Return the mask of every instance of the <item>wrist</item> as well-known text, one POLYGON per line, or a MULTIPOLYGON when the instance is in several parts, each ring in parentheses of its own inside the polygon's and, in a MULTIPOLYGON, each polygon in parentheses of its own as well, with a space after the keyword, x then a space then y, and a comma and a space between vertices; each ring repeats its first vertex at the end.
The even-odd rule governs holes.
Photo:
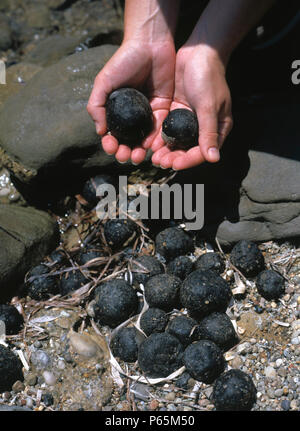
POLYGON ((159 0, 126 0, 125 8, 124 27, 124 41, 132 40, 136 40, 140 42, 159 43, 171 43, 173 39, 177 20, 179 4, 179 0, 165 0, 162 2, 159 0))

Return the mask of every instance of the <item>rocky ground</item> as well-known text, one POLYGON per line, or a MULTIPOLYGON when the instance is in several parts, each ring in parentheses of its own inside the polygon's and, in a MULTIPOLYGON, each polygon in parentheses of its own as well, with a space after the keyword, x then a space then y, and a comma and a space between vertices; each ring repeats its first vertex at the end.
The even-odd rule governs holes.
MULTIPOLYGON (((143 230, 133 246, 124 253, 111 254, 89 270, 89 282, 69 296, 56 295, 45 301, 34 300, 24 293, 14 297, 11 302, 25 318, 24 328, 16 335, 9 335, 3 340, 23 361, 24 382, 17 381, 10 392, 5 391, 0 399, 1 406, 20 407, 36 411, 47 410, 157 411, 207 411, 216 409, 211 399, 212 386, 195 381, 183 370, 171 380, 147 383, 141 379, 143 374, 136 363, 125 363, 117 358, 111 359, 108 346, 112 331, 108 326, 100 326, 91 316, 89 305, 94 288, 102 281, 117 277, 126 278, 130 276, 131 261, 135 256, 153 254, 154 244, 146 230, 143 230)), ((247 279, 233 269, 228 258, 230 254, 225 253, 226 268, 223 277, 230 282, 233 297, 226 312, 235 326, 240 343, 225 353, 226 369, 240 369, 251 376, 257 390, 257 400, 252 410, 261 411, 298 411, 300 387, 299 371, 300 335, 299 295, 300 277, 300 248, 298 243, 269 241, 259 245, 268 269, 274 269, 285 277, 285 294, 278 300, 266 300, 258 293, 254 279, 247 279)), ((66 216, 58 218, 61 235, 61 246, 68 252, 69 262, 55 268, 60 278, 65 268, 73 267, 84 243, 102 238, 102 228, 96 220, 94 211, 89 212, 83 204, 83 196, 77 196, 76 206, 66 210, 66 216)), ((189 255, 192 259, 213 251, 212 245, 205 241, 198 241, 195 251, 189 255)), ((48 257, 43 262, 49 265, 52 260, 48 257)), ((172 313, 185 313, 184 309, 172 313)))
MULTIPOLYGON (((58 245, 66 250, 68 258, 64 264, 53 267, 59 278, 77 265, 77 258, 84 245, 97 239, 103 241, 103 228, 80 194, 74 194, 51 205, 50 215, 29 206, 24 197, 32 204, 44 208, 53 192, 73 185, 82 171, 86 177, 89 170, 101 166, 111 170, 112 160, 102 152, 94 127, 85 110, 85 106, 95 75, 110 57, 122 39, 122 11, 119 1, 59 0, 44 0, 37 3, 32 0, 0 0, 0 58, 7 63, 7 85, 0 87, 0 125, 0 236, 2 246, 0 252, 0 293, 17 284, 20 289, 19 294, 4 301, 13 304, 24 317, 24 325, 18 334, 0 336, 1 343, 8 346, 22 361, 24 381, 15 381, 11 390, 0 394, 0 409, 24 410, 183 411, 207 411, 215 408, 211 398, 212 386, 197 382, 184 372, 170 380, 151 384, 132 377, 142 375, 137 363, 114 362, 110 355, 108 345, 112 330, 95 322, 88 306, 93 291, 99 282, 116 277, 126 277, 129 281, 132 250, 122 249, 115 253, 108 252, 94 267, 86 266, 89 282, 68 297, 54 296, 47 300, 33 300, 23 288, 24 273, 36 265, 58 245), (19 192, 13 184, 7 169, 12 173, 19 192), (55 221, 61 230, 59 242, 55 221)), ((229 144, 220 166, 204 168, 197 176, 199 183, 207 183, 207 196, 214 196, 211 212, 207 214, 209 238, 220 218, 225 219, 218 231, 218 237, 225 253, 226 267, 223 277, 228 280, 234 295, 227 310, 239 336, 240 342, 225 354, 227 369, 236 368, 248 373, 252 378, 257 390, 257 400, 252 410, 298 411, 300 387, 299 370, 300 336, 300 247, 295 237, 299 235, 300 201, 299 192, 299 131, 292 132, 299 110, 295 103, 288 110, 288 119, 283 114, 284 106, 255 107, 255 126, 245 138, 245 124, 236 116, 236 135, 242 154, 229 144), (268 269, 275 269, 285 277, 285 294, 278 300, 267 301, 258 294, 254 278, 247 280, 232 268, 228 258, 228 248, 241 239, 258 240, 268 269), (273 124, 278 122, 288 130, 284 151, 280 146, 283 132, 268 137, 273 124), (247 153, 247 140, 256 143, 256 148, 247 153), (222 178, 212 183, 210 178, 222 178), (237 224, 237 212, 241 218, 237 224)), ((154 231, 140 228, 139 235, 132 247, 136 254, 154 254, 154 231)), ((193 259, 212 250, 220 251, 217 245, 200 234, 197 238, 195 251, 189 256, 193 259)), ((142 172, 130 176, 130 183, 145 181, 142 172)), ((164 178, 153 169, 153 178, 147 178, 145 182, 164 178)), ((53 262, 48 256, 42 261, 52 268, 53 262)), ((114 165, 116 175, 123 171, 114 165)))

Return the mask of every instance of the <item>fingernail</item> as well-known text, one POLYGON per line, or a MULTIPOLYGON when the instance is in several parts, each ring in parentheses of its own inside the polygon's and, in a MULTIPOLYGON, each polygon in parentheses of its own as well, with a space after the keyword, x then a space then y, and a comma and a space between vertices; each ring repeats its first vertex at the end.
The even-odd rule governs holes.
POLYGON ((210 157, 216 159, 214 158, 218 158, 220 157, 219 152, 219 151, 216 147, 212 147, 208 149, 208 154, 210 157))
POLYGON ((120 161, 118 160, 117 159, 118 163, 123 164, 127 163, 127 161, 120 161))
POLYGON ((137 166, 141 163, 136 163, 132 162, 132 165, 137 166))
POLYGON ((154 167, 159 168, 161 166, 153 163, 152 163, 154 167))

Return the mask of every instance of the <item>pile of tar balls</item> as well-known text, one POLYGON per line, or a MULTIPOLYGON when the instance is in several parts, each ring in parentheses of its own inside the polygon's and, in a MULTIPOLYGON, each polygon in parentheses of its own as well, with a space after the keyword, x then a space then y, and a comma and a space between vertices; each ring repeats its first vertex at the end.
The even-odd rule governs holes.
MULTIPOLYGON (((203 255, 193 262, 190 257, 194 249, 193 239, 184 231, 178 227, 171 227, 160 232, 155 240, 157 256, 142 255, 132 260, 132 284, 124 279, 113 279, 97 286, 93 299, 93 316, 99 324, 114 328, 141 311, 138 294, 140 285, 144 285, 144 295, 149 308, 141 314, 140 323, 141 332, 134 326, 129 325, 118 330, 111 341, 111 348, 114 356, 126 362, 137 362, 144 375, 151 378, 160 378, 168 376, 184 365, 189 376, 198 381, 208 384, 214 384, 212 398, 217 410, 250 410, 256 399, 256 389, 250 376, 239 370, 233 369, 225 373, 224 353, 235 345, 239 340, 231 321, 225 312, 232 297, 230 285, 221 275, 225 270, 225 264, 220 254, 211 252, 203 255), (183 308, 188 314, 182 313, 183 308)), ((256 244, 248 241, 239 241, 231 251, 230 258, 233 265, 247 277, 256 277, 256 282, 259 293, 267 299, 277 298, 284 293, 284 277, 271 270, 264 270, 264 257, 256 244)), ((111 220, 105 224, 104 232, 107 241, 114 250, 120 248, 133 234, 136 225, 129 220, 111 220)))

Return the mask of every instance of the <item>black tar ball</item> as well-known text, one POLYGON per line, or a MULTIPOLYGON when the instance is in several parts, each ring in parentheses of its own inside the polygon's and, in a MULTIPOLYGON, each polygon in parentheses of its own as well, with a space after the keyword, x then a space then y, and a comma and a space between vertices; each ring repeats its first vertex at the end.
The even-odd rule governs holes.
POLYGON ((144 333, 148 336, 153 333, 164 332, 168 322, 168 316, 165 311, 162 310, 157 308, 150 308, 142 314, 140 321, 140 326, 144 333))
POLYGON ((225 268, 225 264, 219 253, 210 252, 204 254, 199 257, 195 263, 195 269, 198 269, 204 271, 210 269, 212 269, 221 274, 224 272, 225 268))
POLYGON ((221 349, 214 343, 210 341, 206 340, 201 340, 188 346, 185 351, 183 357, 183 363, 185 366, 188 373, 195 379, 204 383, 209 384, 213 382, 224 370, 225 364, 221 349))
POLYGON ((100 324, 115 327, 129 318, 132 314, 136 312, 138 304, 138 298, 134 289, 123 279, 115 279, 102 283, 95 291, 95 303, 94 308, 95 318, 100 324))
POLYGON ((233 369, 226 372, 216 379, 213 387, 212 398, 217 411, 250 411, 256 400, 256 389, 250 376, 239 370, 233 369))
POLYGON ((143 335, 134 327, 130 327, 128 328, 121 328, 112 339, 110 346, 112 350, 114 356, 124 361, 129 362, 136 362, 138 355, 138 347, 140 343, 140 339, 143 335))
POLYGON ((179 256, 177 257, 171 261, 169 263, 167 267, 167 272, 172 274, 178 277, 182 280, 184 280, 187 276, 189 274, 193 271, 193 267, 194 265, 190 258, 186 256, 179 256))
POLYGON ((117 184, 116 178, 108 174, 100 174, 87 180, 84 185, 81 193, 84 198, 92 207, 96 206, 100 198, 100 197, 97 196, 97 188, 102 185, 104 184, 108 184, 113 185, 115 188, 117 184))
POLYGON ((0 344, 0 393, 7 391, 11 391, 13 384, 18 380, 23 381, 22 367, 22 363, 18 357, 9 349, 0 344))
POLYGON ((63 275, 60 281, 60 294, 63 296, 70 294, 83 286, 89 282, 89 279, 88 279, 84 276, 80 270, 75 270, 63 274, 63 275))
POLYGON ((200 270, 196 270, 189 275, 184 281, 180 290, 180 297, 182 305, 187 308, 187 309, 192 316, 200 319, 210 314, 215 311, 219 311, 224 312, 229 304, 232 294, 229 286, 227 282, 213 270, 202 271, 200 270))
POLYGON ((226 313, 214 312, 203 319, 200 323, 196 328, 194 332, 194 338, 198 340, 203 339, 213 341, 217 345, 224 351, 226 351, 233 347, 238 341, 238 337, 231 321, 229 317, 226 313))
POLYGON ((273 270, 266 270, 259 273, 256 282, 256 286, 259 293, 263 297, 268 300, 277 299, 284 294, 285 290, 284 283, 285 285, 285 280, 280 274, 273 270))
POLYGON ((153 116, 151 107, 147 98, 140 92, 132 88, 121 88, 111 93, 106 103, 106 113, 107 127, 113 136, 117 138, 119 142, 127 145, 134 146, 141 143, 145 138, 153 129, 153 116))
POLYGON ((173 335, 177 337, 182 344, 182 345, 186 346, 192 342, 192 332, 195 327, 196 327, 197 323, 194 319, 184 316, 176 316, 174 319, 170 320, 170 321, 166 330, 168 332, 173 335))
POLYGON ((6 334, 9 335, 17 334, 20 330, 24 322, 24 320, 22 316, 15 307, 11 305, 1 304, 0 305, 0 321, 4 321, 5 325, 6 334))
POLYGON ((119 248, 124 247, 131 243, 135 237, 136 233, 136 224, 129 219, 111 219, 105 223, 104 228, 104 235, 108 245, 114 248, 119 248))
POLYGON ((169 274, 160 274, 150 278, 147 282, 145 286, 145 296, 146 300, 150 307, 160 308, 166 311, 170 311, 178 306, 179 302, 179 292, 181 281, 179 278, 169 274))
POLYGON ((230 255, 230 259, 233 265, 239 270, 247 277, 254 277, 263 269, 264 265, 264 259, 263 255, 256 244, 250 241, 242 240, 237 243, 233 248, 230 255))
POLYGON ((194 250, 193 240, 188 234, 181 229, 177 227, 172 227, 166 229, 162 231, 157 235, 155 240, 156 248, 156 252, 163 256, 167 260, 173 259, 180 255, 184 255, 194 250))
POLYGON ((140 283, 144 285, 152 276, 164 273, 164 268, 161 262, 153 256, 144 255, 140 256, 132 261, 132 266, 131 270, 133 275, 133 282, 135 286, 139 287, 140 283))
POLYGON ((144 341, 140 344, 138 355, 138 362, 140 367, 145 374, 150 377, 166 377, 182 366, 182 357, 184 349, 178 339, 172 335, 165 332, 166 333, 155 333, 151 335, 144 341))
MULTIPOLYGON (((79 255, 77 260, 79 265, 84 265, 90 262, 94 259, 105 256, 105 253, 96 245, 88 245, 86 248, 81 251, 79 255)), ((93 264, 92 263, 89 267, 93 266, 93 264)), ((95 262, 96 267, 97 266, 97 262, 95 262)))
POLYGON ((28 281, 26 282, 26 286, 28 289, 28 294, 32 299, 37 300, 44 300, 48 299, 52 295, 57 294, 59 290, 58 283, 58 279, 54 276, 46 276, 50 271, 48 267, 42 264, 33 268, 28 274, 28 281))
POLYGON ((169 113, 167 117, 164 121, 162 127, 162 137, 164 141, 168 144, 169 148, 173 150, 178 149, 187 150, 190 148, 198 145, 198 136, 199 132, 198 123, 197 117, 195 113, 189 110, 185 109, 175 109, 169 113))

